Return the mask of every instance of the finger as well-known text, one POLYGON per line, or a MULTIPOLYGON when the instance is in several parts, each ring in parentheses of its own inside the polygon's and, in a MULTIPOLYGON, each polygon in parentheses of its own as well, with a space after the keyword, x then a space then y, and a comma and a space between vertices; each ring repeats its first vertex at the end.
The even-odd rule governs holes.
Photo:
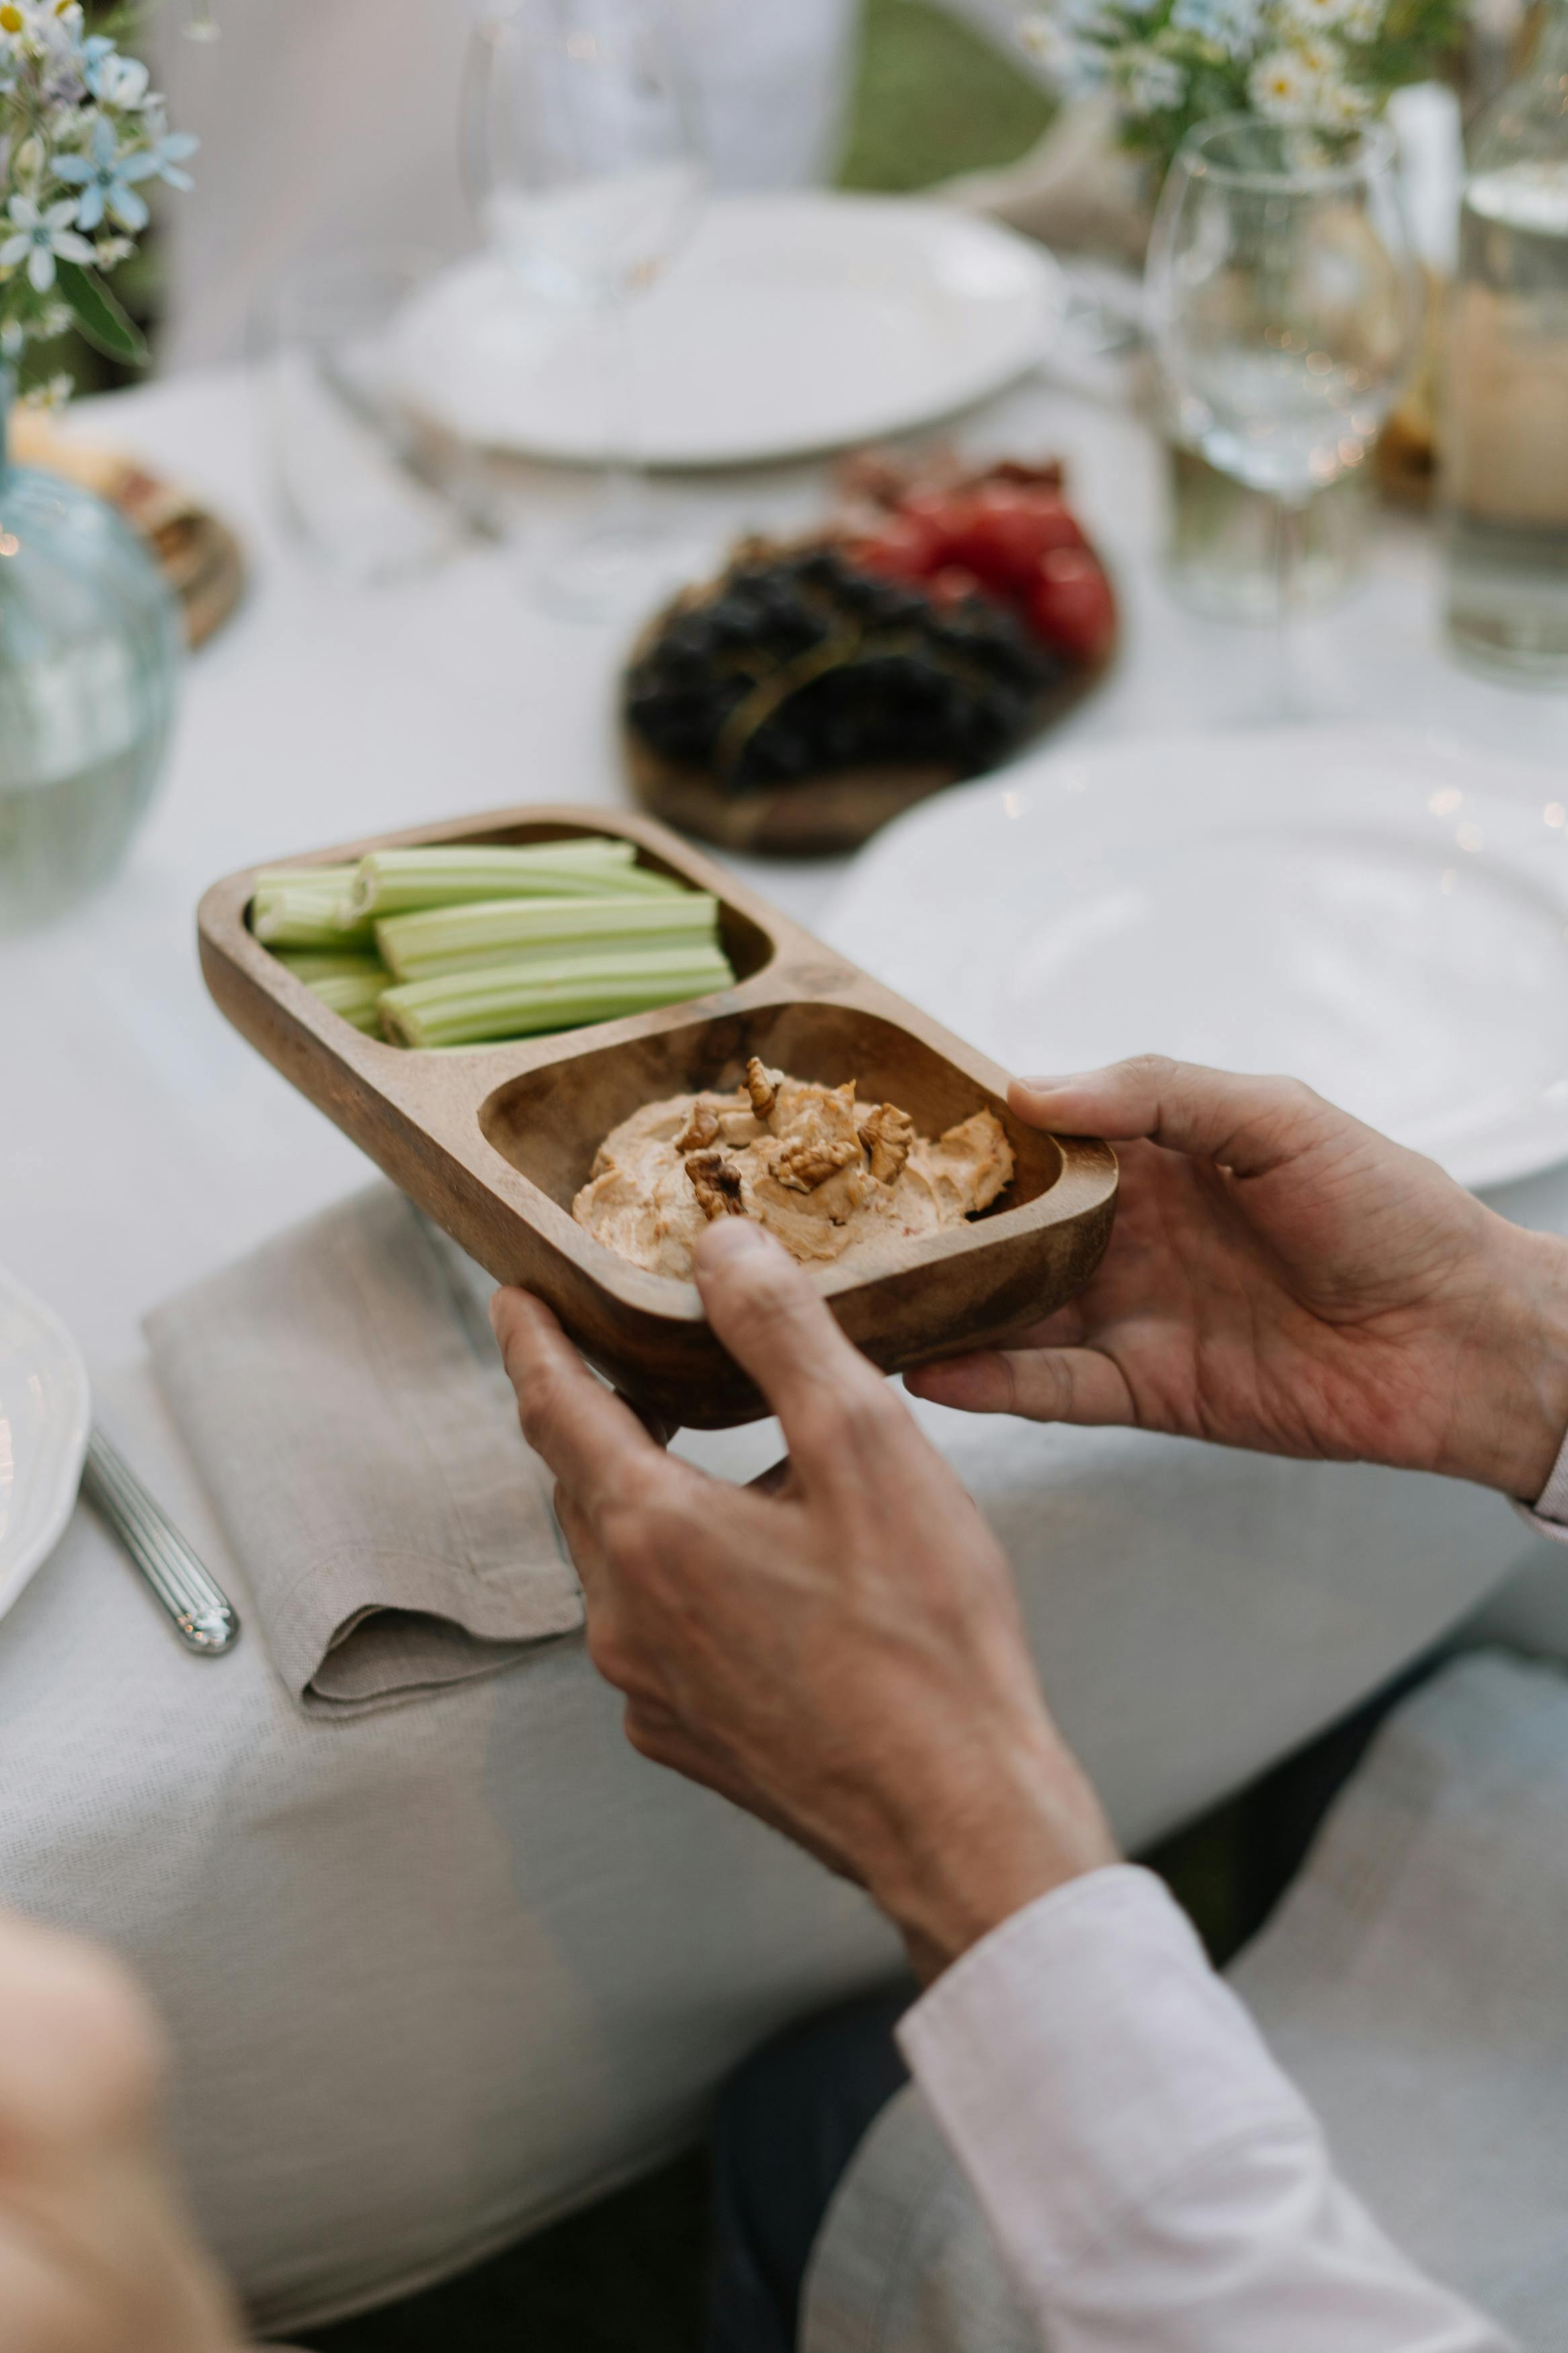
POLYGON ((905 1377, 905 1388, 926 1400, 970 1413, 1005 1413, 1036 1420, 1096 1426, 1132 1424, 1136 1417, 1131 1393, 1124 1376, 1110 1358, 1091 1348, 985 1352, 943 1361, 910 1371, 905 1377))
POLYGON ((584 1510, 591 1511, 638 1472, 665 1460, 661 1450, 626 1403, 595 1378, 566 1338, 550 1309, 521 1289, 499 1289, 490 1302, 491 1321, 518 1399, 520 1419, 526 1440, 584 1510))
POLYGON ((1065 1133, 1093 1134, 1116 1144, 1144 1137, 1178 1153, 1214 1159, 1247 1176, 1258 1176, 1300 1154, 1334 1124, 1355 1124, 1295 1079, 1231 1073, 1148 1054, 1077 1077, 1016 1080, 1009 1091, 1010 1107, 1027 1124, 1065 1133))
POLYGON ((710 1325, 729 1353, 754 1380, 781 1422, 787 1445, 802 1464, 819 1469, 836 1443, 835 1418, 875 1409, 889 1394, 882 1377, 846 1338, 805 1274, 778 1242, 748 1218, 717 1219, 698 1240, 693 1271, 710 1325))
POLYGON ((793 1494, 798 1492, 798 1483, 790 1457, 786 1454, 747 1482, 751 1493, 770 1497, 793 1494))
POLYGON ((554 1492, 553 1507, 586 1599, 592 1607, 607 1587, 610 1574, 608 1559, 598 1538, 595 1522, 584 1512, 570 1491, 558 1483, 554 1492))
POLYGON ((34 2125, 47 2135, 68 2137, 109 2118, 149 2110, 163 2060, 163 2040, 150 2007, 134 1980, 110 1954, 84 1940, 9 1912, 0 1913, 0 2144, 16 2143, 34 2125))
POLYGON ((679 1428, 668 1424, 648 1406, 642 1403, 633 1395, 624 1390, 616 1389, 616 1394, 639 1421, 661 1451, 668 1449, 679 1428))

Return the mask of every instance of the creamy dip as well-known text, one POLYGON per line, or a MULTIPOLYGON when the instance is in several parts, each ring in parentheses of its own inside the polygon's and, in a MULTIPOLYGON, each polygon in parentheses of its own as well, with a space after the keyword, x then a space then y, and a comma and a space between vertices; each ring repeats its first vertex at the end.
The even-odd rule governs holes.
POLYGON ((590 1180, 574 1200, 574 1216, 604 1245, 647 1271, 684 1279, 690 1275, 694 1242, 709 1219, 734 1213, 756 1219, 803 1263, 861 1262, 908 1240, 961 1223, 992 1204, 1014 1176, 1015 1158, 999 1120, 984 1109, 934 1140, 919 1135, 908 1115, 893 1104, 860 1102, 853 1080, 835 1089, 796 1081, 752 1059, 742 1089, 686 1094, 647 1104, 612 1131, 598 1149, 590 1180))

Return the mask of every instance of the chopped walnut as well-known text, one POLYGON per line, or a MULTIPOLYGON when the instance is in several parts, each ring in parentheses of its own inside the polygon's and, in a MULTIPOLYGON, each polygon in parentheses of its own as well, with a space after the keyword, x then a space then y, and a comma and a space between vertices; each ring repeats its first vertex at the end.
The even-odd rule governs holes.
POLYGON ((745 1215, 740 1173, 721 1151, 710 1150, 691 1155, 684 1162, 686 1173, 704 1215, 711 1221, 726 1214, 745 1215))
POLYGON ((780 1184, 795 1191, 810 1192, 861 1156, 858 1138, 829 1134, 812 1123, 802 1123, 801 1130, 785 1140, 781 1145, 772 1171, 780 1184))
POLYGON ((694 1103, 684 1129, 674 1140, 673 1149, 683 1155, 710 1147, 720 1137, 720 1124, 718 1113, 710 1103, 700 1097, 694 1103))
POLYGON ((752 1056, 748 1060, 745 1076, 745 1084, 757 1119, 765 1122, 773 1107, 784 1074, 769 1070, 758 1057, 752 1056))
POLYGON ((911 1118, 896 1105, 882 1103, 875 1108, 858 1128, 858 1139, 869 1157, 871 1175, 879 1182, 891 1187, 902 1172, 916 1137, 911 1118))

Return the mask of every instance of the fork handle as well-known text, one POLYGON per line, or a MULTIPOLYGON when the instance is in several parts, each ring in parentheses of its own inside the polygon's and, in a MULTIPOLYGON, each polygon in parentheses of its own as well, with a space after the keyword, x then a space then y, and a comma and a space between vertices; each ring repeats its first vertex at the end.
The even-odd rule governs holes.
POLYGON ((218 1655, 231 1649, 240 1631, 237 1614, 191 1547, 101 1431, 95 1427, 89 1434, 82 1478, 82 1493, 112 1528, 189 1648, 200 1655, 218 1655))

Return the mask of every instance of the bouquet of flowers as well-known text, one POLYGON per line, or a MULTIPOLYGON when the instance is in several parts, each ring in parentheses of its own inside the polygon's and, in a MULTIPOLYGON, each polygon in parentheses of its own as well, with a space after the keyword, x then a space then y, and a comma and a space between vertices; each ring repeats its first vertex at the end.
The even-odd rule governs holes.
POLYGON ((1463 26, 1464 0, 1055 0, 1055 5, 1025 18, 1022 36, 1067 96, 1108 90, 1116 102, 1123 142, 1163 168, 1192 126, 1221 114, 1242 112, 1323 132, 1352 131, 1379 112, 1394 88, 1425 78, 1463 26))
POLYGON ((145 357, 143 339, 105 281, 132 254, 150 216, 145 190, 154 179, 182 190, 194 185, 183 166, 198 143, 193 136, 169 131, 145 65, 121 53, 115 36, 123 20, 118 15, 89 34, 79 0, 0 0, 0 370, 14 364, 29 343, 49 341, 74 324, 94 346, 121 360, 145 357))

